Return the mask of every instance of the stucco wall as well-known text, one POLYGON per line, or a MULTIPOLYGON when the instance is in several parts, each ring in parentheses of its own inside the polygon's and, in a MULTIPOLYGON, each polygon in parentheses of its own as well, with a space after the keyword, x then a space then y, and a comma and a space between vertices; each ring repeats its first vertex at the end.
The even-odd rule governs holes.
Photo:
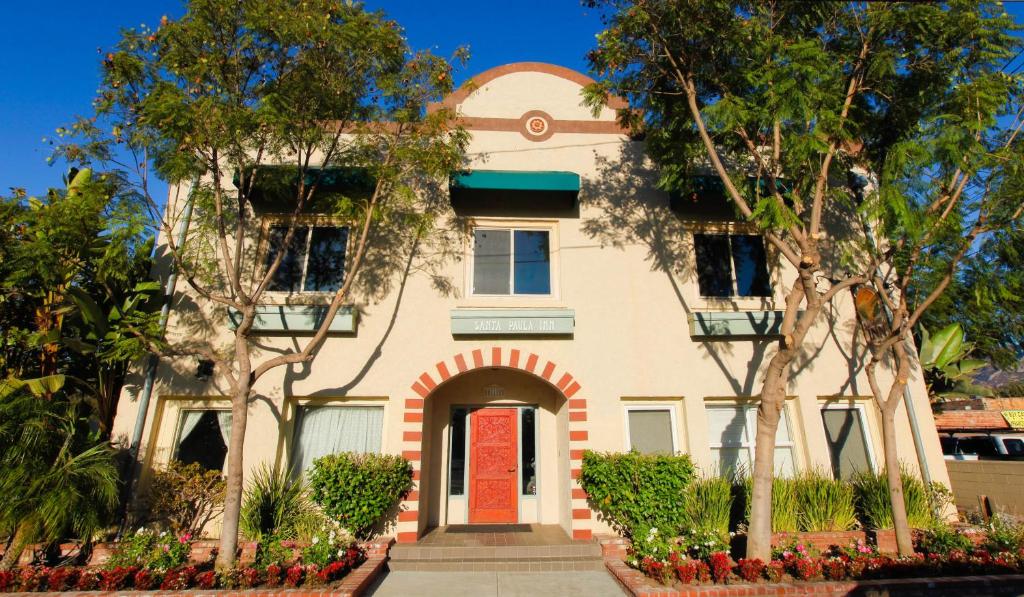
POLYGON ((979 460, 975 461, 946 461, 956 506, 959 510, 978 511, 980 507, 979 496, 987 496, 993 511, 1009 513, 1024 517, 1024 462, 1014 461, 1000 461, 979 460))

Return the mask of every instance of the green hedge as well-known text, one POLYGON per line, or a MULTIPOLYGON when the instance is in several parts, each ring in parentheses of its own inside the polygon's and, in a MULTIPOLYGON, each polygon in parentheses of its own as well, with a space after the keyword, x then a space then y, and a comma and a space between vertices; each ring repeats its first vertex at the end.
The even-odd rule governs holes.
POLYGON ((587 493, 593 505, 611 525, 628 537, 646 533, 652 528, 657 528, 660 534, 670 536, 681 534, 687 522, 685 503, 686 490, 694 478, 694 467, 688 455, 645 455, 637 453, 600 453, 586 451, 583 457, 580 484, 587 493))
POLYGON ((382 519, 412 490, 412 465, 402 457, 394 455, 339 453, 316 459, 309 474, 309 485, 312 498, 328 516, 338 521, 341 526, 358 537, 365 538, 382 519))

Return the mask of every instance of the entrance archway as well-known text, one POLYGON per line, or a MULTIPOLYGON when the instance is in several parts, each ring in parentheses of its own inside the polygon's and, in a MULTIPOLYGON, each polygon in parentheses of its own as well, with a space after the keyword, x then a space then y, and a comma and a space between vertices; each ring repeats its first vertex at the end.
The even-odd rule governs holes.
MULTIPOLYGON (((397 541, 414 543, 432 521, 449 519, 439 513, 448 505, 430 501, 431 497, 443 495, 438 481, 446 478, 436 467, 447 465, 445 459, 431 459, 432 453, 438 453, 438 446, 429 445, 439 426, 425 427, 425 419, 436 422, 438 416, 449 418, 449 407, 460 400, 443 388, 451 384, 453 391, 474 379, 479 388, 487 369, 497 370, 494 377, 527 388, 531 384, 542 387, 536 391, 520 390, 516 396, 495 395, 468 401, 477 408, 525 409, 532 406, 546 410, 555 418, 560 412, 563 422, 560 429, 553 417, 546 426, 542 422, 537 425, 557 447, 558 452, 567 456, 557 475, 551 477, 557 487, 548 489, 562 494, 560 520, 574 539, 589 539, 592 535, 592 514, 578 480, 583 452, 588 443, 587 400, 579 395, 581 386, 572 374, 533 353, 512 348, 492 347, 488 350, 475 349, 436 363, 433 369, 424 371, 410 387, 414 395, 404 399, 402 455, 412 462, 415 488, 402 503, 398 519, 397 541), (427 401, 437 397, 438 409, 427 408, 427 401)), ((550 450, 556 447, 538 442, 538 450, 550 450)), ((550 510, 536 515, 552 518, 550 510)), ((543 410, 539 417, 547 417, 543 410)))

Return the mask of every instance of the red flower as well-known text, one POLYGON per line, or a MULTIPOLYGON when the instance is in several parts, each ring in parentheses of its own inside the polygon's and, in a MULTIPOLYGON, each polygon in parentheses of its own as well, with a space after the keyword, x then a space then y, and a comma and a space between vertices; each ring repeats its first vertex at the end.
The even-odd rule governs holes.
POLYGON ((823 572, 825 577, 830 580, 844 580, 847 575, 847 565, 845 561, 839 558, 830 558, 824 561, 823 572))
POLYGON ((675 565, 675 572, 678 579, 684 584, 692 584, 696 578, 697 572, 696 562, 691 560, 684 560, 675 565))
POLYGON ((769 581, 775 583, 781 582, 785 572, 786 566, 785 562, 777 560, 769 562, 765 570, 766 575, 769 581))
POLYGON ((269 587, 276 587, 280 585, 281 581, 281 573, 282 571, 280 565, 272 564, 266 568, 265 574, 266 584, 269 587))
POLYGON ((242 588, 251 588, 260 584, 261 578, 260 572, 258 569, 251 567, 247 567, 240 570, 238 577, 239 586, 242 588))
POLYGON ((183 590, 189 588, 193 582, 197 574, 197 569, 193 566, 186 566, 168 571, 160 585, 160 590, 183 590))
POLYGON ((12 589, 14 585, 15 581, 15 576, 14 572, 7 570, 0 570, 0 592, 5 592, 12 589))
POLYGON ((765 563, 759 559, 756 558, 752 559, 742 559, 738 561, 737 571, 738 575, 744 580, 751 583, 756 583, 761 579, 766 567, 765 563))
POLYGON ((715 583, 726 583, 731 573, 733 563, 728 554, 723 552, 712 553, 709 559, 711 574, 715 583))
POLYGON ((292 587, 297 587, 303 583, 305 571, 301 565, 294 565, 287 569, 285 577, 285 584, 292 587))
POLYGON ((213 589, 217 583, 217 577, 215 572, 211 570, 212 571, 207 571, 197 574, 195 578, 196 585, 201 589, 208 590, 213 589))
POLYGON ((81 591, 92 591, 97 589, 99 584, 99 576, 95 571, 83 570, 79 575, 76 583, 75 584, 75 589, 81 591))
POLYGON ((822 575, 822 564, 820 560, 816 558, 800 558, 796 560, 794 569, 796 577, 801 580, 812 580, 822 575))
POLYGON ((100 571, 98 583, 100 590, 109 591, 117 591, 126 588, 139 569, 133 567, 124 567, 118 566, 112 569, 100 571))
POLYGON ((135 574, 134 581, 134 585, 136 589, 145 591, 154 589, 159 585, 162 579, 160 574, 146 569, 142 569, 135 574))
MULTIPOLYGON (((59 567, 51 570, 48 576, 47 583, 48 590, 62 592, 68 591, 77 583, 80 572, 78 569, 72 568, 59 567)), ((2 580, 0 580, 0 591, 4 591, 2 580)))
POLYGON ((707 583, 711 581, 711 574, 710 570, 708 566, 705 562, 699 560, 695 562, 696 572, 696 577, 697 581, 703 583, 707 583))

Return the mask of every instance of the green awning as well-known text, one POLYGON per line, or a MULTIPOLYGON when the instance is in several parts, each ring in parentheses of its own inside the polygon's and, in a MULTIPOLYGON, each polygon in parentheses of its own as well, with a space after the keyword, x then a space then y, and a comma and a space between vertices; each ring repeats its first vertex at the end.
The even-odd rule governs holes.
POLYGON ((571 208, 575 206, 580 188, 580 176, 574 172, 554 171, 472 170, 452 174, 450 182, 450 191, 452 202, 455 207, 498 206, 524 207, 529 205, 552 208, 571 208))

